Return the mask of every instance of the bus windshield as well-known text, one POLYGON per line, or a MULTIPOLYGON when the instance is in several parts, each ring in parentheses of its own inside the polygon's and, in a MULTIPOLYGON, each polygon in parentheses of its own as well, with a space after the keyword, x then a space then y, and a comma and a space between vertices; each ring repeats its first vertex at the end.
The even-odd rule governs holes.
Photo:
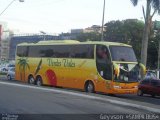
POLYGON ((132 48, 133 47, 119 46, 110 46, 109 49, 110 47, 111 56, 113 61, 118 61, 133 62, 137 62, 137 60, 134 52, 132 48))
POLYGON ((138 64, 134 64, 120 63, 122 64, 117 64, 119 65, 120 71, 119 76, 115 76, 115 79, 114 80, 118 82, 126 82, 124 83, 129 82, 138 82, 140 78, 140 66, 139 68, 138 64))

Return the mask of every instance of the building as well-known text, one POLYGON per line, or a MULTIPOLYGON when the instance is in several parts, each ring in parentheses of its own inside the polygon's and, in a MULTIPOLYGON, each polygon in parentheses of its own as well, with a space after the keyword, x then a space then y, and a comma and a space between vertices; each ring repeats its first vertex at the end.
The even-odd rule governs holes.
POLYGON ((9 46, 9 58, 10 60, 14 60, 15 58, 15 53, 17 44, 23 43, 25 42, 30 43, 34 43, 44 40, 60 40, 61 38, 59 36, 55 35, 49 35, 45 34, 47 35, 37 34, 16 34, 18 35, 13 35, 11 38, 9 46))
POLYGON ((86 33, 91 33, 92 32, 97 33, 101 33, 102 27, 99 25, 93 25, 90 27, 88 27, 84 29, 71 29, 71 34, 75 34, 86 33))
POLYGON ((83 32, 86 33, 91 33, 92 32, 97 33, 101 33, 101 31, 102 27, 98 25, 92 25, 92 26, 84 29, 83 32))
POLYGON ((71 29, 71 34, 78 34, 83 33, 83 29, 71 29))
POLYGON ((2 38, 1 45, 1 60, 8 60, 9 56, 9 45, 10 37, 8 37, 3 40, 2 38))
POLYGON ((9 44, 11 31, 9 31, 7 27, 7 23, 5 22, 0 22, 0 59, 3 60, 7 60, 9 57, 9 44))

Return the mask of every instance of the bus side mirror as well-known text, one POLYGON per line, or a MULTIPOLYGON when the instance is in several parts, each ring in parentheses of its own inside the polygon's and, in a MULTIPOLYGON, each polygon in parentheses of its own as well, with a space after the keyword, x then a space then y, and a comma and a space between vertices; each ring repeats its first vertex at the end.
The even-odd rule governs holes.
POLYGON ((146 68, 142 63, 138 63, 138 64, 140 68, 141 73, 140 71, 142 77, 143 79, 146 74, 146 68))
POLYGON ((114 63, 113 66, 114 70, 114 74, 118 77, 119 77, 120 71, 119 65, 118 65, 114 63))

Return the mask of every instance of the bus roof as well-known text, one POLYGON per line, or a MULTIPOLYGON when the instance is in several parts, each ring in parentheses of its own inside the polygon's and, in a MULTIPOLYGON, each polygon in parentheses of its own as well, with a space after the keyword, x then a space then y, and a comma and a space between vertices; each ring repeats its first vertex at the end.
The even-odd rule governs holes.
POLYGON ((16 46, 28 46, 32 45, 30 46, 35 45, 59 45, 74 44, 102 44, 107 46, 111 45, 120 46, 126 46, 130 47, 132 46, 123 43, 113 42, 99 41, 90 41, 82 42, 75 40, 50 40, 46 41, 40 41, 36 43, 21 43, 16 46))

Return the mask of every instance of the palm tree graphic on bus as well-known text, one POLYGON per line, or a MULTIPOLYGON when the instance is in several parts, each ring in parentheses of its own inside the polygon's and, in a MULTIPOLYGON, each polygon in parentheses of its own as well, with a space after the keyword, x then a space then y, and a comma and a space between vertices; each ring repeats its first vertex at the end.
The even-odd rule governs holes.
POLYGON ((28 59, 26 58, 20 58, 19 60, 18 58, 18 63, 20 72, 20 76, 21 80, 25 80, 25 76, 27 68, 28 69, 30 69, 28 62, 28 59))

